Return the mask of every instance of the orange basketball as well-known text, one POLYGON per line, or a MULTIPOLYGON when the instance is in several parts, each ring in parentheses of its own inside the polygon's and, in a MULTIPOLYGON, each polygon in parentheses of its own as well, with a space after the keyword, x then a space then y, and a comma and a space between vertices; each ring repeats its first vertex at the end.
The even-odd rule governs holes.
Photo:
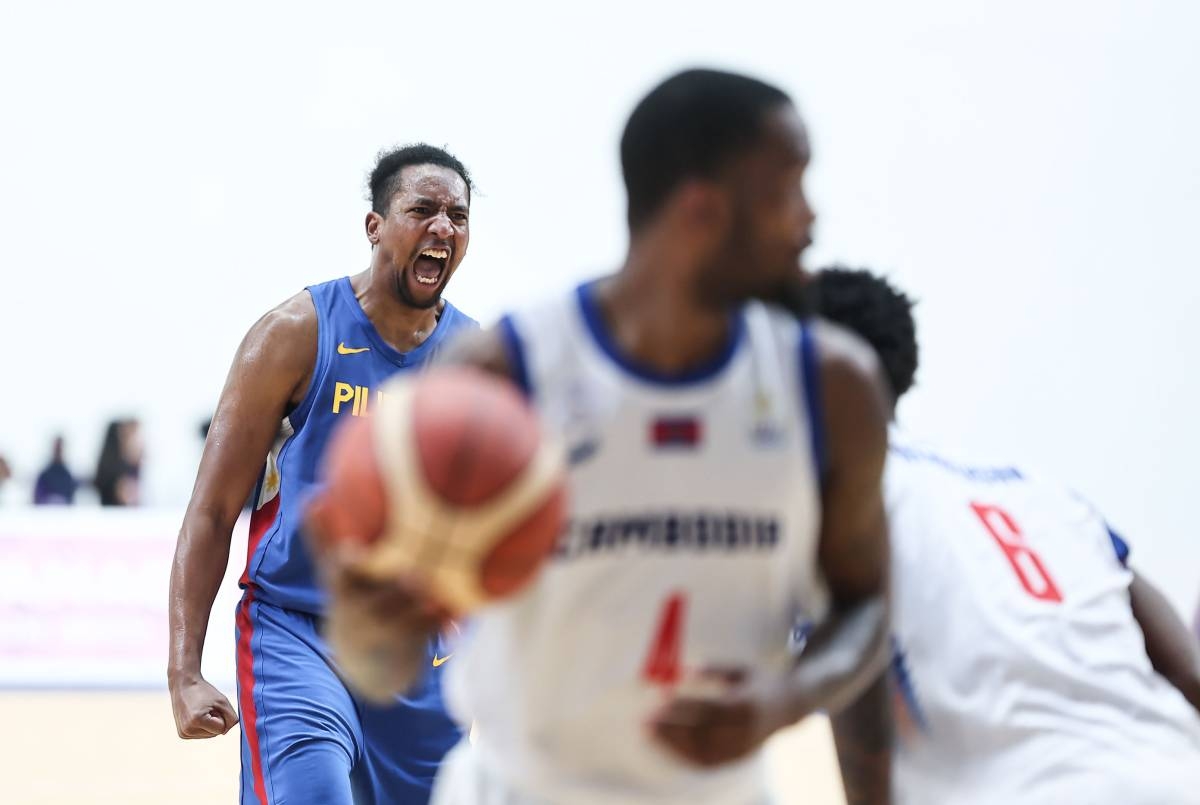
POLYGON ((382 578, 410 575, 418 578, 439 603, 457 615, 516 592, 533 577, 556 543, 566 513, 565 466, 559 445, 545 437, 531 408, 512 384, 477 370, 439 367, 414 378, 401 376, 384 385, 369 417, 354 417, 334 433, 321 465, 325 488, 310 514, 326 539, 359 541, 369 548, 364 569, 382 578))

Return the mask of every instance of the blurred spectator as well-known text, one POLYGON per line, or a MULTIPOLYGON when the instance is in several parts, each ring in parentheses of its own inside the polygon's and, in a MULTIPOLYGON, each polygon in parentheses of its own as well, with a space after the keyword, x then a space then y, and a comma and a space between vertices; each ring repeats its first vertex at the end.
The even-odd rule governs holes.
POLYGON ((56 436, 53 441, 51 461, 37 476, 33 494, 33 504, 38 505, 72 505, 79 483, 66 465, 64 459, 64 441, 62 436, 56 436))
POLYGON ((12 476, 12 472, 10 466, 2 455, 0 455, 0 489, 4 486, 5 482, 9 480, 12 476))
POLYGON ((135 419, 121 419, 110 422, 107 428, 98 461, 94 482, 102 506, 134 506, 140 503, 140 487, 139 482, 143 451, 140 423, 135 419))

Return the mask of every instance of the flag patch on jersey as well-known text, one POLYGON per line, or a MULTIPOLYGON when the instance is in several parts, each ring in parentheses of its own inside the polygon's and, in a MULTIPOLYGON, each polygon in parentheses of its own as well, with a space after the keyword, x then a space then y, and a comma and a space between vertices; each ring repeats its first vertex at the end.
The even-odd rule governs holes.
POLYGON ((697 417, 677 417, 661 417, 654 420, 651 426, 651 443, 657 448, 694 448, 700 444, 702 439, 702 424, 697 417))

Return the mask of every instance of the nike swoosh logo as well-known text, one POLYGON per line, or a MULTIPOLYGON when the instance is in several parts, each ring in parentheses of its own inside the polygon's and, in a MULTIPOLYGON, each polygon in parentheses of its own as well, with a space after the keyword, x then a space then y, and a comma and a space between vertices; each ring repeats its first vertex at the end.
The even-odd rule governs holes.
POLYGON ((435 668, 439 667, 450 659, 454 654, 447 655, 443 657, 439 657, 436 652, 432 660, 432 664, 435 668))
POLYGON ((340 342, 337 348, 338 355, 346 355, 357 354, 369 351, 370 348, 349 348, 344 345, 344 342, 340 342))

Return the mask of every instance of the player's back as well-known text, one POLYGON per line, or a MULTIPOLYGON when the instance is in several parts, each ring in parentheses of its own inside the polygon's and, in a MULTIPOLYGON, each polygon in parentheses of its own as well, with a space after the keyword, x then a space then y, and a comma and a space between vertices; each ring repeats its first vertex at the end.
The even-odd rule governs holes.
POLYGON ((786 635, 803 596, 818 610, 823 596, 816 573, 819 497, 807 396, 816 392, 807 332, 791 317, 751 305, 739 315, 728 349, 708 368, 671 383, 618 357, 586 285, 570 298, 502 322, 501 331, 510 334, 512 360, 548 430, 564 439, 569 453, 571 517, 554 557, 532 585, 514 600, 474 616, 448 685, 451 704, 477 724, 478 740, 471 758, 451 756, 450 764, 475 764, 446 775, 474 779, 478 787, 526 793, 490 801, 568 802, 577 805, 642 802, 758 803, 764 790, 759 758, 714 771, 698 771, 671 756, 648 737, 647 721, 681 676, 705 666, 753 668, 756 673, 782 673, 789 665, 786 635))
POLYGON ((1123 546, 1092 507, 1060 486, 1030 478, 1012 467, 975 467, 933 451, 893 440, 887 475, 888 510, 892 534, 896 688, 901 741, 895 766, 899 803, 1083 803, 1180 803, 1200 800, 1200 718, 1177 691, 1153 671, 1130 606, 1123 546))

